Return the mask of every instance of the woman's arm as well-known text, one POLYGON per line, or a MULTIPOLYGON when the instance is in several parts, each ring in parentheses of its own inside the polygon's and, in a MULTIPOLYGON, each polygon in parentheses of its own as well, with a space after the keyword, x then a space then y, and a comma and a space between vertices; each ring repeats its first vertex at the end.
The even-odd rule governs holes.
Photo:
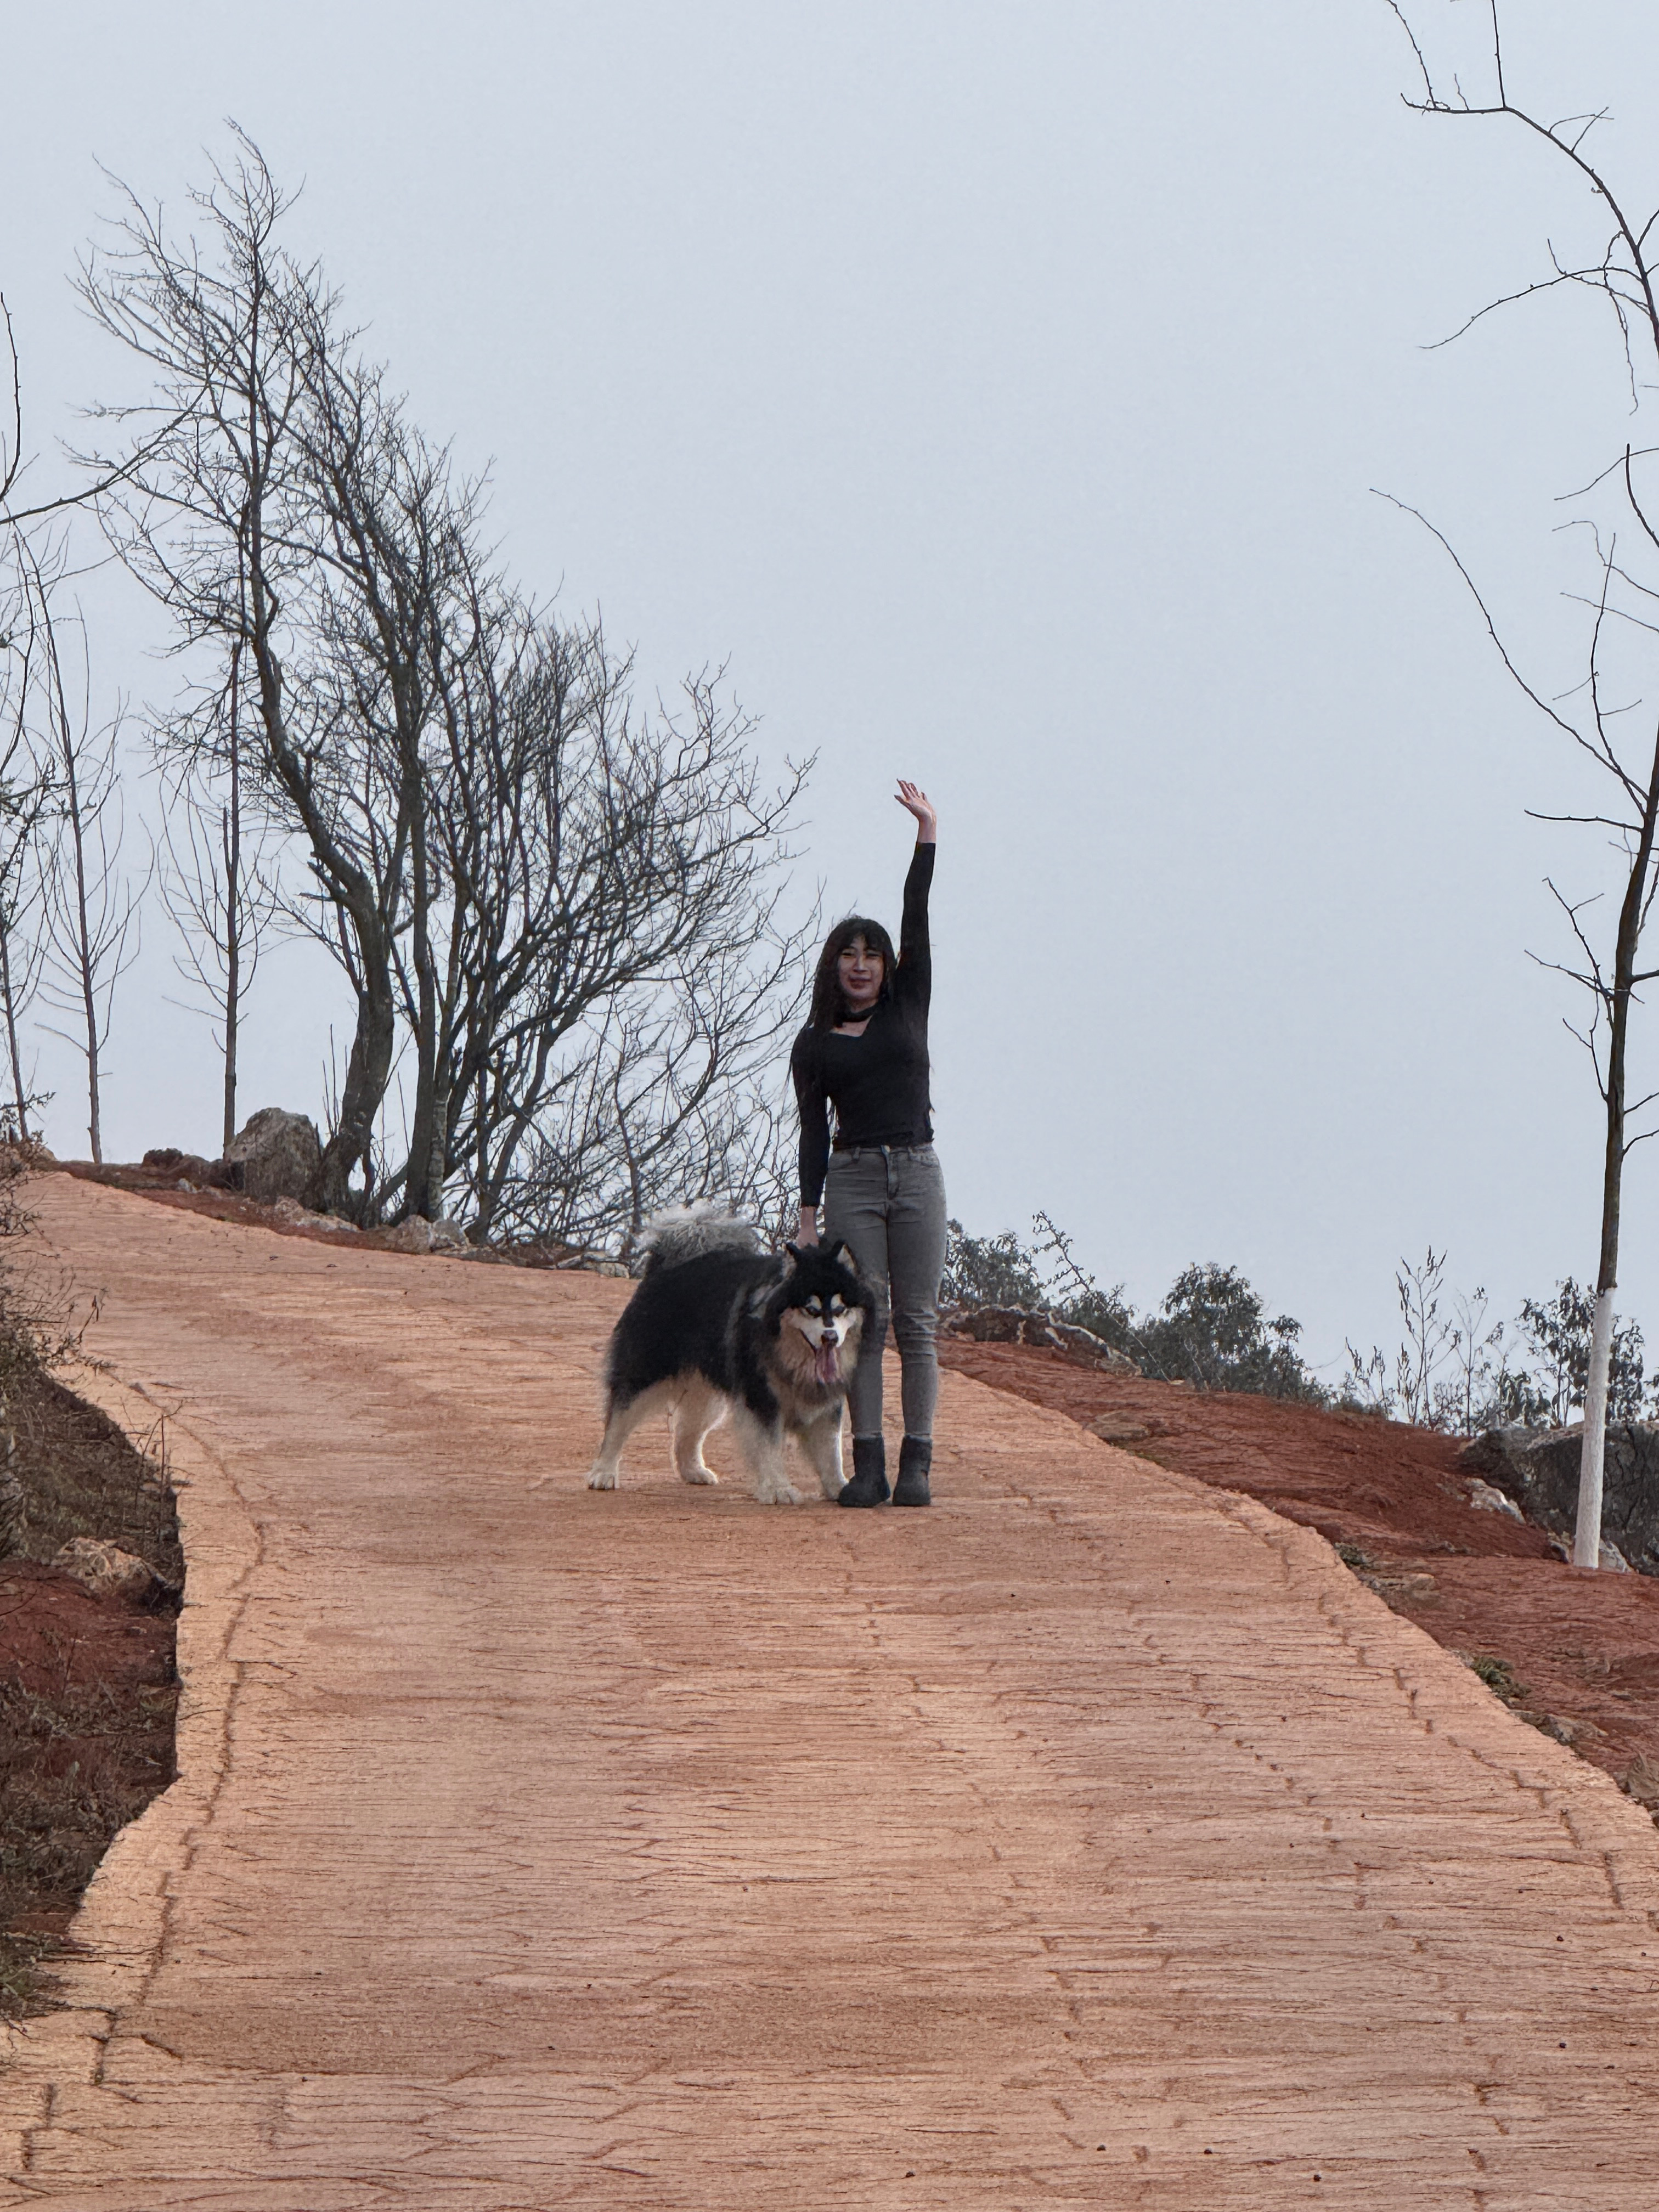
POLYGON ((931 995, 931 951, 927 911, 928 895, 933 869, 937 839, 937 816, 926 794, 913 784, 901 781, 896 797, 918 822, 918 839, 904 886, 897 971, 894 979, 896 994, 908 1003, 926 1009, 931 995))

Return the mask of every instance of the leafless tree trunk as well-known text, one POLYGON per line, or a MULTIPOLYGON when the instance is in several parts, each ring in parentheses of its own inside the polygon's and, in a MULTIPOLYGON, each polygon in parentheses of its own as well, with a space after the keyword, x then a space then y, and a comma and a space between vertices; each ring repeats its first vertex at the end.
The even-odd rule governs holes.
POLYGON ((256 149, 243 139, 239 164, 195 199, 220 258, 215 265, 192 240, 176 246, 132 198, 114 250, 83 265, 82 293, 93 313, 153 371, 155 395, 146 407, 104 410, 104 419, 137 431, 131 455, 100 469, 106 527, 127 563, 175 616, 182 643, 214 641, 250 675, 257 719, 260 800, 306 842, 319 907, 313 922, 339 956, 357 1000, 357 1019, 324 1170, 327 1203, 346 1212, 350 1172, 365 1159, 392 1066, 397 1024, 392 952, 403 918, 410 830, 407 760, 388 755, 386 724, 405 737, 416 645, 397 624, 410 613, 398 576, 387 581, 373 495, 384 493, 394 522, 398 495, 410 490, 401 408, 385 398, 377 373, 358 365, 318 269, 300 267, 275 242, 285 204, 256 149))
POLYGON ((9 310, 0 294, 0 310, 9 386, 9 431, 0 434, 0 1002, 16 1134, 27 1141, 31 1113, 46 1100, 33 1094, 25 1073, 19 1027, 37 994, 44 958, 42 836, 50 818, 56 787, 50 747, 40 744, 43 694, 47 684, 52 621, 50 585, 58 562, 54 549, 37 550, 20 518, 7 507, 22 467, 22 420, 19 365, 9 310))
POLYGON ((237 1128, 238 1051, 243 1006, 281 898, 276 874, 262 835, 247 820, 243 794, 240 676, 242 648, 234 645, 223 691, 187 721, 168 723, 155 738, 170 801, 163 816, 160 883, 162 901, 184 944, 173 964, 191 991, 191 1010, 204 1012, 216 1024, 222 1058, 222 1148, 228 1151, 237 1128))
POLYGON ((46 944, 43 994, 49 1004, 74 1020, 75 1029, 51 1030, 83 1054, 87 1067, 89 1143, 93 1161, 102 1163, 102 1089, 115 989, 139 951, 141 886, 136 888, 120 868, 125 817, 118 767, 119 717, 97 732, 90 728, 85 659, 77 693, 72 694, 64 670, 58 635, 41 587, 40 621, 46 655, 46 701, 58 799, 56 836, 49 855, 45 901, 46 944))
POLYGON ((41 841, 48 828, 56 788, 50 762, 37 751, 33 718, 42 679, 41 612, 26 564, 0 564, 4 572, 0 586, 0 1006, 16 1134, 28 1139, 31 1112, 44 1101, 35 1096, 25 1074, 19 1028, 39 988, 46 935, 40 926, 43 893, 41 841))
MULTIPOLYGON (((1651 1131, 1632 1132, 1632 1123, 1653 1097, 1630 1103, 1626 1097, 1630 1012, 1640 986, 1659 973, 1639 969, 1641 943, 1656 890, 1655 833, 1659 817, 1659 731, 1652 751, 1632 759, 1619 742, 1625 703, 1609 705, 1608 672, 1619 645, 1646 646, 1659 632, 1653 615, 1659 589, 1651 568, 1644 580, 1620 553, 1618 533, 1591 519, 1600 577, 1587 602, 1593 616, 1583 713, 1567 714, 1519 673, 1464 565, 1452 554, 1509 671, 1527 696, 1609 781, 1606 807, 1536 818, 1580 823, 1613 833, 1623 858, 1623 887, 1610 957, 1593 945, 1583 920, 1590 899, 1569 900, 1551 883, 1578 947, 1572 964, 1553 963, 1591 996, 1592 1018, 1578 1035, 1591 1054, 1605 1115, 1601 1236, 1574 1557, 1576 1565, 1599 1565, 1608 1376, 1615 1317, 1623 1170, 1632 1148, 1651 1131)), ((1659 359, 1659 309, 1650 243, 1659 214, 1638 223, 1583 149, 1600 114, 1548 123, 1510 99, 1498 0, 1488 0, 1493 97, 1472 101, 1459 86, 1449 99, 1439 92, 1424 49, 1398 0, 1386 0, 1412 43, 1423 91, 1406 104, 1425 116, 1499 119, 1528 133, 1583 187, 1611 228, 1599 253, 1584 262, 1563 261, 1551 247, 1551 274, 1472 316, 1466 329, 1499 306, 1561 286, 1584 286, 1605 297, 1616 316, 1635 408, 1642 397, 1638 358, 1659 359)), ((1586 497, 1614 483, 1636 526, 1638 558, 1659 556, 1659 540, 1637 484, 1637 465, 1652 457, 1630 446, 1586 497)))
POLYGON ((259 914, 246 908, 248 878, 243 864, 240 736, 237 713, 240 645, 233 648, 228 767, 228 799, 222 815, 222 848, 224 863, 224 895, 219 908, 224 925, 222 937, 212 940, 223 948, 223 1058, 224 1065, 222 1155, 228 1153, 236 1133, 239 1029, 243 992, 252 981, 260 948, 259 914), (242 972, 246 947, 246 975, 242 972))

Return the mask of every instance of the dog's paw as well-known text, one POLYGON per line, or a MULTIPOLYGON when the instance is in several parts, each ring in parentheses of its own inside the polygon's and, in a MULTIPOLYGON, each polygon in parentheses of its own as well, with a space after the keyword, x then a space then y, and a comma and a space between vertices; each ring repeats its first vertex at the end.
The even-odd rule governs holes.
POLYGON ((758 1503, 790 1506, 805 1504, 811 1502, 810 1495, 785 1480, 781 1480, 765 1489, 757 1489, 755 1494, 758 1503))
POLYGON ((719 1486, 720 1479, 716 1472, 700 1463, 694 1468, 679 1470, 681 1480, 688 1485, 695 1486, 719 1486))
POLYGON ((617 1470, 596 1464, 586 1478, 586 1486, 592 1490, 615 1490, 618 1484, 617 1470))

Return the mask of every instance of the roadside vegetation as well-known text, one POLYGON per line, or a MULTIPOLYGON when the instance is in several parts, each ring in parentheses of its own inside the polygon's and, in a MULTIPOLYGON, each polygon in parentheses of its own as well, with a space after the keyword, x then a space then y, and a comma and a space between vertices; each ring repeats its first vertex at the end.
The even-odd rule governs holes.
POLYGON ((141 1449, 95 1408, 76 1397, 52 1372, 72 1349, 51 1286, 31 1281, 9 1262, 9 1247, 26 1226, 13 1151, 0 1183, 0 2018, 23 2015, 52 2002, 51 1960, 108 1844, 174 1777, 175 1629, 185 1572, 173 1498, 160 1451, 141 1449), (86 1565, 64 1566, 65 1548, 77 1546, 126 1565, 129 1588, 89 1587, 86 1565))
MULTIPOLYGON (((1421 1262, 1401 1261, 1395 1279, 1401 1338, 1394 1351, 1346 1346, 1346 1368, 1331 1382, 1310 1370, 1299 1349, 1303 1325, 1291 1315, 1271 1316, 1242 1271, 1213 1261, 1184 1267, 1158 1304, 1136 1312, 1121 1284, 1103 1287, 1078 1259, 1072 1237, 1046 1212, 1036 1214, 1029 1242, 1012 1230, 975 1237, 951 1221, 941 1302, 953 1307, 1016 1309, 1086 1329, 1112 1350, 1133 1360, 1146 1377, 1206 1390, 1243 1392, 1380 1416, 1422 1428, 1470 1436, 1505 1425, 1564 1427, 1581 1414, 1590 1378, 1595 1292, 1567 1277, 1545 1299, 1525 1298, 1512 1320, 1494 1316, 1484 1288, 1465 1295, 1446 1285, 1446 1255, 1431 1248, 1421 1262)), ((1659 1371, 1645 1376, 1643 1331, 1632 1321, 1620 1322, 1612 1342, 1608 1417, 1626 1424, 1659 1413, 1659 1371)))
POLYGON ((238 1058, 259 1017, 255 974, 280 939, 306 940, 335 968, 348 1020, 310 1109, 323 1134, 323 1204, 359 1226, 453 1218, 486 1238, 623 1243, 650 1211, 690 1194, 729 1190, 771 1215, 789 1145, 770 1079, 798 1003, 817 911, 793 885, 791 841, 810 761, 762 767, 754 725, 718 664, 693 667, 666 698, 636 680, 632 650, 506 569, 483 479, 465 477, 365 344, 256 145, 238 131, 174 220, 125 186, 76 279, 84 307, 108 338, 107 372, 70 487, 58 501, 27 501, 19 373, 0 299, 0 1083, 15 1133, 39 1129, 30 1033, 46 1029, 77 1054, 91 1160, 104 1164, 104 1093, 142 921, 159 901, 189 1010, 209 1024, 222 1060, 224 1145, 238 1122, 238 1058), (155 600, 179 684, 173 697, 125 718, 74 593, 81 568, 113 556, 155 600))

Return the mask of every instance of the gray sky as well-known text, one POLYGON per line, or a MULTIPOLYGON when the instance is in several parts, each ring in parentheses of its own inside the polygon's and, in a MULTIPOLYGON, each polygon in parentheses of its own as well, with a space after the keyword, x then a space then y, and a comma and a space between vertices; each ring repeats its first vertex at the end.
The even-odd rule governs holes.
MULTIPOLYGON (((1511 693, 1443 556, 1370 487, 1425 507, 1454 538, 1552 692, 1579 679, 1577 618, 1560 597, 1586 575, 1555 501, 1607 464, 1633 431, 1606 309, 1561 297, 1511 311, 1449 351, 1424 349, 1487 298, 1600 237, 1585 196, 1515 131, 1409 116, 1410 54, 1382 0, 799 6, 725 4, 293 4, 274 16, 166 0, 144 9, 9 9, 0 273, 16 320, 42 487, 76 404, 131 390, 131 369, 78 315, 64 275, 112 197, 95 163, 176 207, 234 114, 301 198, 291 235, 325 262, 428 428, 495 471, 496 526, 516 574, 635 641, 652 679, 723 658, 771 756, 818 752, 802 860, 830 905, 896 912, 908 842, 891 781, 913 775, 940 806, 934 1091, 952 1209, 982 1232, 1054 1212, 1097 1273, 1149 1302, 1190 1259, 1228 1260, 1306 1325, 1311 1358, 1392 1335, 1392 1267, 1431 1239, 1503 1310, 1595 1264, 1600 1112, 1581 1054, 1559 1025, 1572 993, 1525 957, 1564 951, 1542 876, 1583 891, 1611 878, 1591 842, 1524 818, 1583 791, 1567 756, 1511 693)), ((1506 9, 1512 90, 1553 112, 1613 103, 1601 153, 1644 209, 1659 201, 1659 21, 1630 0, 1506 9)), ((164 1141, 214 1148, 216 1080, 204 1030, 171 1007, 161 923, 118 1018, 106 1115, 115 1157, 164 1141)), ((330 994, 289 953, 262 974, 243 1099, 316 1108, 330 994)), ((155 701, 172 685, 151 611, 112 581, 89 586, 96 684, 155 701)), ((1627 1183, 1623 1304, 1659 1328, 1654 1162, 1638 1150, 1627 1183)), ((1482 9, 1421 0, 1426 42, 1477 80, 1482 9)), ((83 1150, 72 1066, 47 1042, 54 1146, 83 1150)))

